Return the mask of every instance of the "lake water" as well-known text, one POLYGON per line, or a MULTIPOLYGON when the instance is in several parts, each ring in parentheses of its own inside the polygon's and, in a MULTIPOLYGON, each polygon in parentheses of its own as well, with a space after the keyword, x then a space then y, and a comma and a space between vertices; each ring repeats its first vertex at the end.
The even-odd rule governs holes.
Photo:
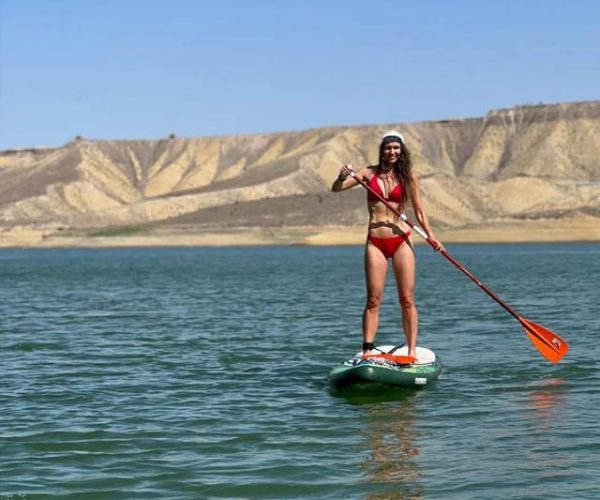
MULTIPOLYGON (((600 379, 599 374, 600 313, 600 244, 558 244, 554 245, 449 245, 448 250, 523 316, 553 330, 571 343, 571 351, 559 365, 548 364, 531 344, 516 321, 443 258, 423 246, 418 247, 417 303, 421 318, 418 344, 435 350, 446 365, 440 381, 421 391, 392 390, 338 395, 329 392, 327 376, 332 367, 361 348, 360 324, 364 295, 361 247, 299 248, 42 250, 0 250, 0 343, 3 372, 0 381, 0 498, 422 498, 427 499, 600 498, 600 379)), ((400 316, 391 275, 385 296, 378 342, 401 343, 400 316)))

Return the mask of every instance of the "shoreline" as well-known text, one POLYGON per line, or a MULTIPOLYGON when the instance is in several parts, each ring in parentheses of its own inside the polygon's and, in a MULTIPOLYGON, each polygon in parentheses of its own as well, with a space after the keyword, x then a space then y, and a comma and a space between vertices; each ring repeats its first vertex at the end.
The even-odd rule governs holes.
MULTIPOLYGON (((315 246, 360 245, 365 243, 366 231, 364 225, 357 226, 297 227, 254 227, 227 229, 218 232, 213 228, 202 230, 192 227, 165 228, 161 227, 149 230, 132 229, 128 233, 126 228, 109 233, 92 235, 63 232, 47 228, 14 228, 8 231, 0 231, 0 248, 88 248, 149 247, 230 247, 253 246, 315 246)), ((579 217, 575 219, 524 221, 505 221, 470 227, 442 228, 436 231, 436 237, 445 243, 533 243, 600 242, 600 217, 579 217)), ((412 238, 414 244, 425 244, 424 240, 415 234, 412 238)))

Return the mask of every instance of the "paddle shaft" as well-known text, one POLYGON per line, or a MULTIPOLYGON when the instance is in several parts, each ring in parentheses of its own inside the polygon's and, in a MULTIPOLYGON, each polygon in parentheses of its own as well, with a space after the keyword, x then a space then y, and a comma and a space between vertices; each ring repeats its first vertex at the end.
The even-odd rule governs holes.
MULTIPOLYGON (((504 308, 508 313, 521 322, 521 317, 505 302, 488 287, 483 283, 470 271, 444 249, 438 252, 469 278, 489 296, 504 308)), ((406 215, 400 212, 394 207, 382 196, 374 190, 354 172, 351 172, 351 176, 360 184, 381 201, 394 213, 430 244, 432 248, 437 251, 429 236, 422 228, 418 226, 408 219, 406 215)))

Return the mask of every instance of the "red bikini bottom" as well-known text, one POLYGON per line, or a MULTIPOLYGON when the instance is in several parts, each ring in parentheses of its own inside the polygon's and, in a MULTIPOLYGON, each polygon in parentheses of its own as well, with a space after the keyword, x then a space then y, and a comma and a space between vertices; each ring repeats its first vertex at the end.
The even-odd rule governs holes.
POLYGON ((402 235, 385 238, 380 238, 368 235, 368 242, 372 243, 376 247, 381 251, 384 256, 388 259, 392 258, 397 249, 408 239, 410 235, 410 230, 402 235))

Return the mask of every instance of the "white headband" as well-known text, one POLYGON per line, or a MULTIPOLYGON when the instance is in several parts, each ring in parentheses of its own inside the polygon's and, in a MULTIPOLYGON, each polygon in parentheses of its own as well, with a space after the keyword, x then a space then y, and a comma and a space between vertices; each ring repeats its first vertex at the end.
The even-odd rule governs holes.
POLYGON ((385 133, 382 138, 382 142, 387 138, 399 138, 401 143, 404 144, 404 138, 401 133, 397 132, 399 131, 392 130, 385 133))

